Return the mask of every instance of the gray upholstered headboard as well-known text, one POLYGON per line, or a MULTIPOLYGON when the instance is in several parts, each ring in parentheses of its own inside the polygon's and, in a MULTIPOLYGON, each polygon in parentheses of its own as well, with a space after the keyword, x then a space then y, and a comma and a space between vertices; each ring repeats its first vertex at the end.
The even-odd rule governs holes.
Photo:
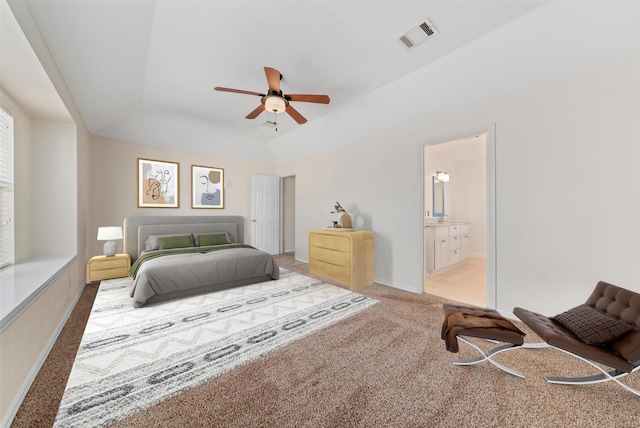
POLYGON ((145 241, 149 235, 169 234, 226 232, 230 235, 234 243, 244 243, 244 217, 240 216, 131 216, 124 219, 124 251, 130 255, 132 262, 136 260, 145 246, 145 241))

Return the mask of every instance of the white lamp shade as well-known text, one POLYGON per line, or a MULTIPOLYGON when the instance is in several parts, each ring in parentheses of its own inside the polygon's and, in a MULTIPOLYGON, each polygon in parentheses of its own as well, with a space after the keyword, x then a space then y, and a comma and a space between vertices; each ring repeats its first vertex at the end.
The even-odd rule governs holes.
POLYGON ((107 241, 103 247, 104 254, 107 256, 114 256, 117 251, 117 245, 115 240, 123 238, 123 234, 122 227, 118 226, 112 226, 110 227, 99 227, 98 230, 97 240, 102 240, 107 241))
POLYGON ((265 100, 265 109, 270 112, 279 113, 283 113, 286 109, 286 104, 284 99, 278 96, 267 96, 265 100))
POLYGON ((98 229, 97 240, 114 240, 123 238, 123 234, 122 227, 118 226, 112 226, 110 227, 99 227, 98 229))

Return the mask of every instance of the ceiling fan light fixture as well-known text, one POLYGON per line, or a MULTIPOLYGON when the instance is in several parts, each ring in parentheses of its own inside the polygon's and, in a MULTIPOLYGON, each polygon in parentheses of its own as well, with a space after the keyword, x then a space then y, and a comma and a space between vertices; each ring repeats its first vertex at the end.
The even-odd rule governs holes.
POLYGON ((290 103, 290 101, 329 104, 330 100, 329 95, 303 94, 294 94, 284 95, 280 88, 281 73, 277 70, 269 67, 264 67, 265 73, 269 87, 268 93, 259 93, 250 91, 221 87, 215 87, 214 90, 228 92, 260 96, 261 103, 251 112, 246 117, 246 119, 254 119, 265 111, 277 114, 285 112, 298 124, 304 124, 308 120, 294 108, 290 103))
POLYGON ((275 113, 281 113, 285 112, 286 108, 286 104, 285 100, 281 97, 273 95, 265 97, 264 104, 265 110, 275 113))

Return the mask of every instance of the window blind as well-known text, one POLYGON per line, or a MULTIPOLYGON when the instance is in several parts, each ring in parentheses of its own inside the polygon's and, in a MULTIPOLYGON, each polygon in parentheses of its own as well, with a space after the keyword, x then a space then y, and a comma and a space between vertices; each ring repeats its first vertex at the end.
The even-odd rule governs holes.
POLYGON ((0 108, 0 268, 5 266, 14 262, 14 124, 13 118, 5 109, 0 108))

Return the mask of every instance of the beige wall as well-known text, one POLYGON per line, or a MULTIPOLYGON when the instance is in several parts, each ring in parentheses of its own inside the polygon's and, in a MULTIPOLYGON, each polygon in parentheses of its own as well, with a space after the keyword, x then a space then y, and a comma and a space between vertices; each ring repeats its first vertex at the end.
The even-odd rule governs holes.
MULTIPOLYGON (((47 49, 46 44, 35 27, 25 4, 14 3, 11 10, 22 17, 23 31, 70 115, 67 122, 31 115, 3 91, 2 98, 10 103, 14 115, 15 127, 16 255, 16 262, 24 262, 34 257, 58 260, 73 260, 61 269, 43 293, 30 303, 10 325, 0 332, 0 376, 2 380, 0 391, 0 426, 9 423, 72 310, 84 286, 84 261, 82 255, 86 253, 86 226, 88 217, 89 177, 87 167, 89 155, 89 133, 47 49), (76 253, 81 256, 72 259, 76 253)), ((20 278, 16 278, 16 284, 20 284, 20 278)), ((26 73, 32 70, 20 70, 26 73)))
MULTIPOLYGON (((78 202, 77 181, 77 134, 76 125, 50 121, 32 120, 32 153, 29 164, 31 175, 31 202, 30 213, 26 216, 31 218, 31 240, 32 256, 45 257, 64 255, 75 255, 77 248, 77 206, 78 202)), ((20 160, 21 165, 26 164, 20 160)))
MULTIPOLYGON (((80 133, 74 124, 49 121, 31 117, 18 103, 2 92, 3 102, 9 105, 14 116, 15 132, 15 212, 16 222, 15 237, 16 263, 30 263, 32 259, 49 259, 60 260, 52 274, 58 269, 62 269, 40 296, 29 304, 0 334, 0 375, 2 382, 0 393, 0 413, 2 420, 14 413, 63 326, 84 286, 84 262, 77 259, 64 266, 67 261, 74 258, 78 250, 84 252, 84 244, 78 241, 78 230, 84 226, 84 219, 78 219, 78 205, 82 203, 87 194, 79 194, 77 168, 78 147, 87 145, 88 132, 82 127, 80 133)), ((43 284, 24 283, 31 279, 15 275, 15 286, 33 289, 43 284)))
MULTIPOLYGON (((90 249, 88 257, 101 254, 103 243, 96 240, 98 226, 122 225, 124 217, 136 215, 240 215, 245 217, 245 237, 249 242, 250 230, 251 199, 250 195, 252 174, 277 175, 276 165, 266 163, 221 157, 209 154, 198 153, 99 137, 92 137, 89 174, 91 183, 90 190, 91 194, 89 228, 86 245, 90 249), (137 208, 137 158, 152 159, 179 163, 179 208, 137 208), (197 165, 224 168, 225 174, 225 194, 224 209, 193 209, 191 198, 191 165, 197 165)), ((118 241, 118 251, 122 251, 123 245, 122 241, 118 241)))
POLYGON ((514 306, 523 305, 543 313, 552 314, 584 301, 599 279, 639 291, 640 261, 640 193, 637 186, 640 181, 640 78, 640 60, 634 60, 587 73, 419 123, 413 126, 316 156, 279 165, 280 174, 296 174, 296 257, 307 260, 307 231, 328 224, 333 203, 337 200, 354 215, 356 227, 373 230, 376 241, 376 281, 419 292, 422 287, 422 261, 421 146, 496 126, 497 272, 497 307, 511 311, 514 306))
POLYGON ((282 248, 282 252, 285 253, 295 252, 295 177, 293 176, 283 177, 282 184, 282 195, 283 199, 282 204, 283 209, 282 212, 283 237, 282 248))
POLYGON ((34 257, 49 257, 63 255, 75 255, 77 247, 77 207, 76 142, 76 128, 74 124, 40 120, 31 118, 13 99, 3 92, 2 97, 4 103, 8 104, 14 117, 15 192, 17 196, 15 200, 15 259, 17 263, 22 262, 34 257))

